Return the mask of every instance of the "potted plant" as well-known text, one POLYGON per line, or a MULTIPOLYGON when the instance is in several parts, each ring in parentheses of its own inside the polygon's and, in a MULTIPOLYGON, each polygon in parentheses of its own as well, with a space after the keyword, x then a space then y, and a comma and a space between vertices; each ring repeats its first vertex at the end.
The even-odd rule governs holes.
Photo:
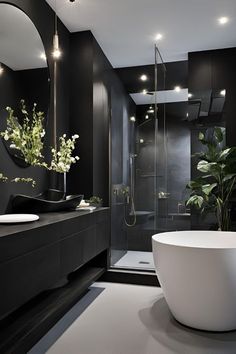
POLYGON ((92 206, 97 207, 97 208, 102 206, 102 201, 103 201, 100 197, 96 196, 92 196, 89 200, 86 201, 92 206))
MULTIPOLYGON (((44 155, 45 147, 45 131, 43 122, 45 113, 36 111, 37 104, 33 105, 32 113, 29 113, 25 104, 24 100, 21 100, 21 111, 22 115, 21 120, 15 117, 13 108, 7 107, 8 116, 6 130, 0 134, 5 140, 10 142, 10 148, 16 150, 24 160, 28 166, 36 166, 44 168, 50 171, 54 171, 64 176, 64 191, 49 189, 35 196, 19 195, 12 195, 9 202, 9 210, 17 211, 23 208, 27 211, 33 209, 39 212, 65 210, 74 209, 80 202, 83 197, 82 195, 74 195, 66 196, 66 175, 69 171, 72 164, 74 164, 79 160, 79 156, 74 156, 74 152, 76 140, 80 137, 76 134, 69 138, 64 134, 58 138, 58 143, 56 147, 50 147, 50 155, 46 160, 44 155)), ((14 182, 32 182, 33 187, 36 182, 30 178, 15 178, 14 182)), ((6 178, 0 174, 0 179, 5 180, 6 178)))
POLYGON ((205 148, 205 151, 197 154, 199 161, 197 165, 197 169, 200 173, 198 177, 194 180, 190 181, 187 187, 191 190, 191 194, 186 203, 187 206, 193 206, 200 210, 203 213, 215 212, 215 214, 218 226, 218 230, 222 231, 226 231, 230 230, 230 199, 235 188, 236 176, 236 147, 224 147, 225 135, 225 128, 215 126, 210 137, 208 132, 199 134, 199 140, 205 148))

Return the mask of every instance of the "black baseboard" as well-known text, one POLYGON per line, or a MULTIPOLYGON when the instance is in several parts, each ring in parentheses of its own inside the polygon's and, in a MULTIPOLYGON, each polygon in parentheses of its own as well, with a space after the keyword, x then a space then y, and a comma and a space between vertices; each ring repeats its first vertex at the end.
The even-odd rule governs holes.
POLYGON ((120 283, 133 284, 140 285, 153 286, 160 287, 160 286, 159 282, 155 273, 151 272, 138 271, 120 270, 110 269, 102 275, 99 279, 99 281, 109 282, 120 283))
POLYGON ((22 307, 0 322, 0 353, 9 354, 26 354, 73 306, 84 294, 90 285, 100 277, 105 272, 105 268, 100 268, 89 266, 85 266, 70 277, 70 280, 68 284, 62 288, 48 291, 38 296, 22 307))

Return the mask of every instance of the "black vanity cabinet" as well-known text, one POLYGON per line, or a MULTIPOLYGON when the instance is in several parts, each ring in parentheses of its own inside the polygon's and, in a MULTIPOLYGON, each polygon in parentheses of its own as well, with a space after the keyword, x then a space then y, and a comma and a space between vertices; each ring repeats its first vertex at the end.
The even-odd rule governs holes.
MULTIPOLYGON (((105 271, 107 264, 107 251, 109 247, 109 208, 102 208, 93 212, 81 211, 62 213, 55 213, 41 214, 39 221, 33 223, 21 225, 0 225, 0 279, 1 283, 0 292, 0 318, 2 318, 25 303, 29 300, 43 291, 49 289, 73 272, 93 259, 96 266, 96 256, 104 253, 102 265, 105 271)), ((98 264, 101 268, 101 256, 98 264)))

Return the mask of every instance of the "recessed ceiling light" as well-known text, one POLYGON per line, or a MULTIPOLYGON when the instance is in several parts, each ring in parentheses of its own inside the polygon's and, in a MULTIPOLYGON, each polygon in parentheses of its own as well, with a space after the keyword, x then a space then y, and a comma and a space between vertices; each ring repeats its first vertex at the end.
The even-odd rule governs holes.
POLYGON ((222 25, 223 25, 229 22, 229 18, 225 16, 221 17, 218 19, 218 22, 222 25))
POLYGON ((147 89, 143 89, 142 94, 146 95, 147 93, 147 89))
POLYGON ((147 81, 148 78, 147 75, 143 74, 144 75, 141 75, 140 79, 143 81, 147 81))
POLYGON ((188 98, 192 98, 193 94, 192 93, 188 93, 188 98))
POLYGON ((144 139, 140 139, 140 143, 143 144, 144 143, 144 139))
POLYGON ((177 86, 173 89, 177 92, 180 92, 181 91, 181 87, 179 86, 177 86))
POLYGON ((149 117, 147 114, 145 117, 146 120, 150 118, 149 117))
POLYGON ((148 113, 152 113, 150 114, 154 113, 154 110, 153 106, 150 106, 147 112, 148 113))
POLYGON ((155 38, 157 41, 162 40, 163 39, 163 35, 160 33, 158 33, 155 38))
POLYGON ((133 115, 131 118, 130 116, 130 121, 133 122, 137 121, 136 120, 136 119, 133 115))
POLYGON ((221 90, 220 94, 223 96, 227 95, 226 94, 226 90, 224 89, 225 90, 221 90))

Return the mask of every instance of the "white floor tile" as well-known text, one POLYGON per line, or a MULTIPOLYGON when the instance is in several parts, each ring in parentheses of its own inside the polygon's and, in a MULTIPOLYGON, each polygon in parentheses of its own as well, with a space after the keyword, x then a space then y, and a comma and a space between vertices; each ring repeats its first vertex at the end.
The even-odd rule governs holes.
MULTIPOLYGON (((134 285, 105 283, 95 283, 94 289, 98 287, 105 289, 72 324, 47 352, 49 354, 172 354, 176 353, 181 354, 236 354, 236 332, 218 334, 196 331, 183 327, 174 320, 169 311, 160 288, 134 285)), ((42 354, 44 353, 36 350, 33 354, 42 354)))

